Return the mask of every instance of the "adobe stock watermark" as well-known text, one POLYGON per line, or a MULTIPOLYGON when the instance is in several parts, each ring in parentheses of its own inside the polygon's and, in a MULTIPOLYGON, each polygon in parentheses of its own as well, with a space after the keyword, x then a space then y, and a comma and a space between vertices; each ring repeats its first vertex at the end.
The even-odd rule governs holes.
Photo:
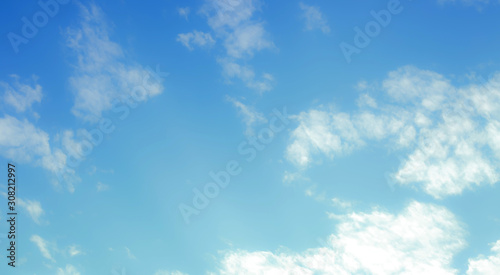
MULTIPOLYGON (((240 174, 243 170, 240 164, 237 160, 229 160, 226 164, 224 169, 217 172, 210 171, 208 175, 212 180, 205 184, 201 190, 197 188, 192 189, 194 195, 190 204, 180 203, 178 207, 183 218, 186 224, 190 223, 191 216, 195 215, 199 215, 201 211, 209 205, 211 199, 216 198, 219 194, 221 189, 227 188, 230 183, 232 178, 240 174)), ((248 162, 252 162, 257 156, 258 152, 264 150, 274 139, 276 135, 284 130, 289 123, 286 107, 281 111, 273 109, 273 115, 268 121, 267 127, 260 129, 256 136, 251 136, 239 144, 237 148, 239 155, 243 157, 248 162)))
POLYGON ((29 40, 33 38, 37 35, 39 30, 47 25, 49 21, 49 19, 55 17, 59 13, 60 9, 60 5, 64 5, 68 4, 71 0, 39 0, 38 3, 40 9, 34 13, 30 19, 24 16, 20 19, 23 23, 21 30, 20 35, 13 32, 8 32, 7 37, 16 55, 19 51, 19 46, 22 44, 27 44, 29 40))
POLYGON ((353 44, 342 41, 339 46, 347 63, 351 63, 353 54, 360 54, 362 49, 366 48, 371 43, 372 39, 376 37, 381 33, 382 29, 388 26, 391 22, 393 16, 399 14, 403 11, 403 7, 399 0, 390 0, 387 4, 387 8, 381 10, 377 12, 373 10, 369 11, 374 20, 370 21, 365 24, 364 29, 359 28, 358 26, 354 27, 355 34, 353 40, 353 44))
MULTIPOLYGON (((77 168, 80 164, 93 150, 96 147, 102 143, 105 135, 108 135, 115 131, 116 127, 111 118, 102 117, 93 129, 89 130, 84 130, 83 134, 84 138, 80 143, 80 148, 72 148, 71 152, 67 152, 66 162, 62 168, 58 170, 56 174, 59 181, 65 181, 74 174, 74 168, 77 168)), ((168 74, 168 73, 160 71, 159 65, 156 66, 156 71, 154 71, 149 67, 146 68, 147 73, 144 74, 141 84, 134 87, 130 92, 125 94, 120 100, 115 100, 111 111, 118 116, 119 120, 123 121, 129 116, 131 109, 135 109, 138 105, 138 103, 145 100, 149 94, 148 89, 150 87, 150 81, 154 81, 157 83, 161 83, 168 74)))

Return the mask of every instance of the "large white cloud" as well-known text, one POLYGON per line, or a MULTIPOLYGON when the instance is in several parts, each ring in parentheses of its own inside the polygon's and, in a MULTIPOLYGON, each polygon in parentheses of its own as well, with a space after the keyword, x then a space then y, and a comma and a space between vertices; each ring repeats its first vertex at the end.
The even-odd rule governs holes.
POLYGON ((358 101, 359 109, 349 113, 323 108, 313 109, 295 116, 298 126, 292 133, 291 140, 286 152, 287 159, 302 168, 312 165, 315 155, 321 154, 330 157, 346 154, 354 149, 382 141, 398 152, 410 152, 404 157, 398 171, 393 174, 395 180, 401 184, 420 186, 428 193, 437 198, 460 193, 477 185, 494 184, 499 180, 500 147, 500 74, 495 74, 487 81, 472 80, 471 84, 459 87, 452 85, 450 80, 435 72, 422 70, 409 66, 390 72, 379 88, 385 93, 384 103, 376 100, 367 94, 361 95, 358 101))
POLYGON ((456 274, 457 270, 451 267, 453 255, 461 250, 465 245, 463 229, 453 214, 443 207, 415 202, 411 202, 404 211, 396 215, 382 211, 374 211, 370 213, 353 213, 343 216, 334 234, 329 237, 327 244, 322 247, 312 248, 300 253, 283 252, 279 253, 264 251, 251 252, 240 250, 226 252, 220 264, 218 273, 223 274, 397 274, 456 274))

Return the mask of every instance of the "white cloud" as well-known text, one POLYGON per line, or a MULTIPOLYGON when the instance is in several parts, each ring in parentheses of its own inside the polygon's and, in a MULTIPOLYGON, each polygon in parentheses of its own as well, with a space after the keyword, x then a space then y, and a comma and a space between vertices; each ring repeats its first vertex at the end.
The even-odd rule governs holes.
POLYGON ((35 223, 40 224, 40 219, 44 212, 40 202, 36 201, 33 201, 26 199, 17 198, 17 205, 24 209, 28 213, 35 223))
POLYGON ((302 3, 299 3, 300 8, 302 11, 302 17, 304 18, 305 22, 305 29, 309 31, 315 30, 318 29, 322 31, 324 33, 328 33, 330 32, 330 28, 325 17, 321 12, 319 7, 315 6, 310 6, 305 4, 301 2, 302 3))
POLYGON ((363 144, 359 136, 358 131, 353 124, 349 115, 345 113, 330 114, 328 111, 313 110, 307 113, 302 112, 294 118, 299 122, 299 126, 292 132, 292 143, 288 146, 286 154, 288 160, 297 165, 305 167, 312 161, 312 155, 318 153, 322 153, 331 158, 337 154, 344 154, 349 152, 353 149, 363 144))
POLYGON ((473 259, 469 259, 467 274, 470 275, 493 275, 500 274, 500 239, 492 246, 491 251, 493 255, 486 257, 482 255, 478 257, 473 259))
POLYGON ((237 78, 241 80, 245 83, 248 88, 258 91, 260 93, 266 92, 271 90, 274 79, 272 75, 265 73, 258 80, 253 69, 248 66, 244 66, 237 63, 228 59, 219 59, 218 61, 221 66, 223 70, 223 75, 229 79, 233 78, 237 78))
POLYGON ((312 163, 315 155, 321 154, 330 158, 348 153, 353 150, 380 141, 390 145, 393 152, 403 148, 408 153, 402 161, 398 171, 392 175, 399 184, 418 186, 431 195, 437 198, 461 193, 476 186, 496 183, 500 176, 500 111, 500 74, 493 75, 489 80, 479 84, 473 83, 463 87, 456 87, 445 77, 437 73, 407 66, 389 73, 380 88, 387 94, 389 104, 383 104, 365 94, 361 95, 358 101, 359 109, 350 114, 321 108, 313 109, 295 116, 298 126, 291 134, 291 140, 286 152, 287 159, 301 168, 307 167, 312 163))
POLYGON ((260 124, 266 123, 268 121, 267 120, 264 116, 264 115, 256 111, 253 107, 249 106, 248 106, 237 100, 231 97, 227 96, 226 95, 226 99, 230 102, 238 109, 239 113, 243 118, 243 120, 246 125, 246 129, 245 133, 248 137, 254 135, 254 127, 260 124))
POLYGON ((184 7, 182 8, 178 8, 177 11, 180 16, 185 18, 185 20, 188 20, 188 16, 190 13, 190 8, 188 7, 184 7))
POLYGON ((73 245, 69 247, 68 250, 69 255, 72 257, 82 254, 82 251, 79 250, 76 245, 73 245))
POLYGON ((344 200, 337 198, 332 198, 331 201, 334 206, 341 209, 350 209, 352 207, 352 203, 349 201, 344 200))
POLYGON ((131 250, 127 247, 125 247, 125 250, 128 258, 131 259, 135 260, 136 259, 135 255, 132 254, 131 250))
POLYGON ((375 99, 369 95, 367 94, 363 94, 358 98, 357 103, 359 107, 363 107, 367 106, 373 108, 377 108, 377 104, 375 99))
POLYGON ((74 184, 80 180, 73 169, 66 166, 67 154, 57 147, 51 147, 49 135, 44 131, 36 127, 26 119, 21 120, 7 115, 0 119, 0 132, 3 133, 0 137, 0 155, 15 162, 24 163, 33 163, 42 167, 49 171, 55 175, 61 175, 60 180, 65 181, 70 192, 74 191, 74 184))
POLYGON ((235 58, 249 57, 253 56, 254 52, 259 51, 265 49, 272 48, 274 45, 267 37, 266 31, 264 29, 263 23, 255 23, 251 24, 247 24, 239 26, 230 32, 225 39, 224 44, 226 48, 228 56, 235 58))
POLYGON ((200 31, 193 30, 195 31, 189 32, 191 33, 178 34, 178 36, 176 40, 182 44, 190 50, 194 50, 193 45, 195 45, 201 47, 209 47, 214 45, 215 41, 209 33, 205 33, 200 31))
POLYGON ((253 69, 248 65, 242 63, 252 58, 256 52, 266 49, 272 49, 276 47, 264 27, 264 22, 255 19, 255 13, 260 10, 260 2, 255 0, 207 0, 201 9, 201 13, 207 17, 208 24, 216 35, 216 38, 221 40, 226 52, 225 56, 217 58, 217 62, 222 66, 223 73, 228 79, 237 78, 243 81, 248 88, 258 91, 260 93, 271 90, 273 80, 273 76, 268 73, 263 73, 261 77, 257 78, 253 69))
POLYGON ((98 182, 96 186, 97 192, 101 192, 109 190, 109 186, 105 184, 101 183, 103 182, 98 182))
POLYGON ((18 75, 10 75, 11 80, 9 84, 8 82, 0 81, 0 89, 2 90, 3 98, 4 102, 14 107, 17 112, 23 112, 31 108, 32 104, 36 102, 40 103, 42 98, 42 88, 37 82, 37 77, 32 75, 31 79, 32 85, 26 81, 23 83, 18 75))
POLYGON ((434 205, 412 202, 403 212, 397 215, 380 211, 375 211, 371 213, 354 213, 342 216, 341 222, 336 228, 337 233, 331 235, 326 245, 322 247, 312 248, 300 253, 283 252, 279 253, 264 251, 251 252, 240 250, 230 251, 225 254, 220 264, 219 274, 376 274, 456 274, 457 270, 453 269, 451 265, 453 256, 464 247, 464 232, 456 218, 447 209, 434 205))
POLYGON ((48 248, 49 245, 46 240, 45 240, 41 237, 37 235, 32 235, 30 239, 30 241, 36 244, 40 251, 43 257, 54 262, 55 262, 48 248))
POLYGON ((306 177, 305 177, 299 172, 293 172, 285 171, 284 174, 282 181, 286 184, 289 184, 296 181, 310 181, 310 179, 306 177))
POLYGON ((453 88, 449 81, 441 75, 432 71, 422 70, 412 66, 405 66, 389 73, 387 78, 383 83, 383 87, 387 94, 398 101, 405 103, 410 102, 421 106, 428 110, 433 111, 438 109, 446 98, 446 93, 453 93, 454 86, 453 88))
POLYGON ((92 5, 88 8, 80 4, 82 16, 80 27, 68 29, 66 35, 67 45, 76 55, 75 73, 70 79, 70 84, 75 94, 75 101, 72 111, 74 115, 85 120, 94 122, 101 117, 102 112, 111 109, 115 100, 122 100, 127 96, 131 96, 136 92, 135 101, 144 101, 162 92, 163 88, 161 83, 152 79, 149 71, 140 65, 124 60, 125 55, 120 45, 110 40, 108 33, 108 27, 102 11, 96 6, 92 5))
POLYGON ((50 155, 49 135, 45 132, 37 128, 27 120, 21 121, 13 117, 7 115, 0 119, 0 131, 3 135, 0 135, 0 152, 4 157, 15 161, 26 162, 32 161, 34 159, 38 156, 50 155))
POLYGON ((207 16, 209 25, 214 29, 219 30, 226 28, 234 29, 249 21, 252 17, 255 11, 259 10, 259 2, 256 0, 207 0, 201 11, 207 16))
POLYGON ((57 273, 57 275, 79 275, 81 274, 73 265, 69 264, 68 263, 64 269, 60 268, 58 268, 57 273))

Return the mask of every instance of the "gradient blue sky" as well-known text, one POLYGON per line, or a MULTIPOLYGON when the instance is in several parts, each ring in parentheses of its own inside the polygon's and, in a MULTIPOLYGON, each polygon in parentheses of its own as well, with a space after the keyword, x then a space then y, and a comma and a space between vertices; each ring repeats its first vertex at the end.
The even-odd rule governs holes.
POLYGON ((500 190, 496 184, 500 178, 500 4, 494 0, 374 1, 287 1, 237 0, 161 1, 42 1, 35 3, 1 2, 0 155, 4 167, 11 162, 16 163, 18 224, 16 269, 7 266, 6 182, 1 183, 0 218, 1 274, 351 274, 500 274, 500 190), (202 210, 192 205, 195 192, 214 182, 209 173, 223 170, 233 160, 241 170, 202 210), (358 51, 346 58, 340 45, 356 46, 356 26, 365 32, 365 26, 376 24, 372 13, 390 15, 390 20, 358 51), (273 123, 283 126, 261 150, 249 149, 251 139, 262 139, 273 123), (23 25, 39 22, 34 34, 23 25), (179 210, 184 206, 197 213, 186 216, 179 210), (42 3, 51 3, 48 16, 42 3), (390 14, 387 7, 397 7, 398 12, 390 14), (94 133, 95 145, 85 133, 94 133), (249 161, 249 150, 255 150, 255 157, 249 161))

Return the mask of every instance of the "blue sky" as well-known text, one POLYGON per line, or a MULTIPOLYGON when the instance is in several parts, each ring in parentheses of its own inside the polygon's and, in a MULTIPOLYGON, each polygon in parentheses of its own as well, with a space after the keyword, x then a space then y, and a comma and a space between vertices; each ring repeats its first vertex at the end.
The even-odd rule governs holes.
MULTIPOLYGON (((379 1, 283 1, 229 0, 178 1, 85 1, 43 0, 22 5, 9 1, 1 3, 2 36, 0 78, 0 157, 5 168, 9 162, 16 164, 17 204, 16 268, 11 268, 3 255, 0 274, 151 274, 155 275, 206 274, 500 274, 500 190, 497 183, 500 178, 500 39, 499 2, 491 0, 379 1)), ((7 255, 7 181, 0 184, 0 246, 7 255)))

